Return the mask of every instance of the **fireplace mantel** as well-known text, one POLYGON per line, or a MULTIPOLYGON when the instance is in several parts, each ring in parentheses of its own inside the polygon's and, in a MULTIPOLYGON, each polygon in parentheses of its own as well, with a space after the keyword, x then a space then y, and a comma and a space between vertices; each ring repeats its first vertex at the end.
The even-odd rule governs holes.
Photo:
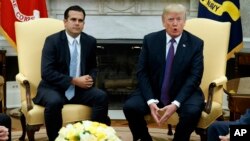
POLYGON ((111 44, 116 45, 114 44, 120 45, 120 44, 135 45, 142 45, 142 39, 122 39, 115 38, 111 39, 97 39, 97 44, 100 45, 107 45, 111 44))

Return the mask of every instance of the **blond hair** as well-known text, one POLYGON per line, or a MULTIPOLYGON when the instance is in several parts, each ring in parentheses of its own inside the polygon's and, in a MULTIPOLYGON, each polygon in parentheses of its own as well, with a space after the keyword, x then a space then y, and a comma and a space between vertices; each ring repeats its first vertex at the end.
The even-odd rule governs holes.
POLYGON ((186 19, 186 7, 184 5, 175 3, 173 3, 168 5, 163 9, 162 18, 163 20, 164 18, 164 16, 169 13, 183 13, 184 15, 184 19, 186 19))

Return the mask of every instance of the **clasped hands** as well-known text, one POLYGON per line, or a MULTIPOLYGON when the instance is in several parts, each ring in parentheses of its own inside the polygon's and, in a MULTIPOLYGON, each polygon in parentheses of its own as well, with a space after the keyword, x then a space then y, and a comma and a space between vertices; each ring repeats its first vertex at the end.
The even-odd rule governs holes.
POLYGON ((153 117, 155 121, 158 125, 159 126, 160 126, 165 122, 175 113, 177 109, 176 105, 172 104, 166 106, 162 108, 160 108, 154 103, 153 103, 149 105, 152 117, 153 117))
POLYGON ((5 141, 9 139, 8 137, 9 133, 8 128, 4 127, 5 126, 0 126, 0 141, 5 141))
POLYGON ((72 81, 73 84, 79 87, 86 89, 88 89, 92 87, 94 82, 92 77, 89 75, 84 75, 82 76, 73 78, 72 81))

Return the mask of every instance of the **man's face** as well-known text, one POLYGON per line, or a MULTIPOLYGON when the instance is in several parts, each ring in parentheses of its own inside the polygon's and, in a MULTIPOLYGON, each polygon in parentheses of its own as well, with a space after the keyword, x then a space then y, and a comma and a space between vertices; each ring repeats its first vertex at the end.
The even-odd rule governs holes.
POLYGON ((163 18, 163 25, 165 28, 167 33, 173 38, 174 38, 180 35, 183 31, 183 30, 185 23, 185 15, 182 13, 167 13, 169 14, 165 14, 163 18))
POLYGON ((64 25, 67 32, 67 33, 73 37, 77 37, 82 31, 84 27, 84 16, 82 12, 76 11, 69 11, 68 16, 68 18, 66 19, 64 19, 64 25))

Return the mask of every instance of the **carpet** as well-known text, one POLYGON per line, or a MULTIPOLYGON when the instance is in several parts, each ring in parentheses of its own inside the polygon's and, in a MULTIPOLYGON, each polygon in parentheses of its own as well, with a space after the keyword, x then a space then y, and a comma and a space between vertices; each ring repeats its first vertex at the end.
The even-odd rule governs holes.
MULTIPOLYGON (((173 137, 174 136, 168 136, 167 133, 167 129, 149 128, 149 131, 154 141, 172 141, 173 137)), ((130 131, 128 127, 114 127, 118 135, 121 139, 123 141, 132 141, 132 136, 130 131)), ((40 131, 35 133, 35 140, 38 141, 48 141, 45 129, 40 129, 40 131)), ((12 141, 18 141, 18 139, 21 135, 22 132, 20 131, 14 131, 12 134, 12 141)), ((193 133, 190 141, 198 141, 200 140, 199 136, 194 133, 193 133)), ((25 140, 28 141, 28 139, 25 140)))

